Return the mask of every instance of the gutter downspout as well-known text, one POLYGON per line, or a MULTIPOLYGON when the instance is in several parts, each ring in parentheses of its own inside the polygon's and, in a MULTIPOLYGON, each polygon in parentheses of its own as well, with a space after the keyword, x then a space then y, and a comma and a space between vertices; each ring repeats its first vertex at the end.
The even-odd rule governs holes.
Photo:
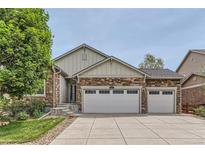
POLYGON ((56 74, 61 73, 61 69, 59 72, 56 72, 54 66, 52 66, 53 74, 53 107, 56 107, 56 89, 55 78, 56 80, 55 76, 56 74))

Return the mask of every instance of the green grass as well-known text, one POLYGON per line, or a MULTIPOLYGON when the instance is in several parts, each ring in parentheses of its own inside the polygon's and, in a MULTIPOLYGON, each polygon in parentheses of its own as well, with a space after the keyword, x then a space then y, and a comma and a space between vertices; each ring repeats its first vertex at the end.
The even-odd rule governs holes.
POLYGON ((40 120, 35 120, 19 121, 11 122, 9 125, 0 127, 0 142, 1 144, 10 143, 22 143, 32 141, 39 138, 44 134, 61 122, 65 119, 61 117, 59 118, 52 118, 40 120))

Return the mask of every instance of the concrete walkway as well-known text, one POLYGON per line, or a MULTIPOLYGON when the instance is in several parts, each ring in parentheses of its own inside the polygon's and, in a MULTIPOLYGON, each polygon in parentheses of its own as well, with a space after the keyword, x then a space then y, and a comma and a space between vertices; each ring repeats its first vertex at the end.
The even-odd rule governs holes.
POLYGON ((125 144, 132 145, 147 144, 151 145, 156 144, 160 145, 165 144, 205 144, 205 120, 198 119, 190 116, 162 115, 154 116, 156 115, 143 116, 127 114, 100 115, 92 114, 85 114, 78 118, 56 138, 51 144, 64 145, 72 145, 70 144, 79 145, 87 145, 85 144, 93 145, 97 144, 104 145, 127 145, 125 144))

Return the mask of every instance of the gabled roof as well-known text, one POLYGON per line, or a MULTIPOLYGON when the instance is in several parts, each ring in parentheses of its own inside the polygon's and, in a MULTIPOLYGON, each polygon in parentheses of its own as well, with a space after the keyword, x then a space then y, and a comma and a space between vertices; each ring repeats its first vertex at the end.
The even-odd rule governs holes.
POLYGON ((184 84, 190 77, 194 75, 197 76, 204 77, 205 79, 205 73, 191 73, 183 79, 181 84, 184 84))
POLYGON ((150 76, 148 74, 133 66, 125 62, 120 59, 117 58, 113 56, 111 56, 109 57, 104 59, 86 68, 74 74, 73 76, 76 76, 88 71, 97 66, 106 62, 110 60, 115 60, 120 63, 132 69, 133 70, 134 70, 140 73, 141 74, 148 76, 150 76))
POLYGON ((68 74, 59 67, 57 65, 53 64, 53 68, 59 71, 62 76, 67 77, 68 77, 68 74))
POLYGON ((196 53, 200 54, 205 55, 205 49, 192 49, 188 51, 188 52, 180 64, 176 70, 176 72, 178 72, 180 68, 185 61, 191 53, 196 53))
POLYGON ((80 49, 81 48, 87 48, 105 57, 109 57, 109 56, 102 52, 84 43, 85 44, 82 44, 79 46, 75 48, 74 48, 67 52, 53 59, 53 61, 56 61, 74 52, 80 49))
POLYGON ((141 69, 142 71, 147 73, 148 74, 149 74, 152 79, 182 79, 183 77, 183 76, 169 69, 141 69))

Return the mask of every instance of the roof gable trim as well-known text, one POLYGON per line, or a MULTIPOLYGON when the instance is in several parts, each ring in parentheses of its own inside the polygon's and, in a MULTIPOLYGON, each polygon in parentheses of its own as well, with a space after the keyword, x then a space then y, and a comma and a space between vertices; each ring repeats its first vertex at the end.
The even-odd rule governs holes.
POLYGON ((204 77, 205 79, 205 75, 202 74, 192 73, 190 74, 183 80, 181 84, 183 84, 187 82, 193 75, 201 77, 204 77))
POLYGON ((198 49, 195 50, 191 49, 193 50, 189 50, 185 57, 183 59, 178 67, 177 66, 176 72, 178 72, 181 67, 191 53, 195 53, 205 55, 205 52, 200 52, 205 50, 196 50, 198 49))
POLYGON ((144 72, 129 64, 115 57, 111 56, 107 58, 106 58, 99 62, 91 66, 90 66, 83 70, 73 75, 73 76, 77 76, 90 70, 95 67, 99 66, 99 65, 104 63, 110 60, 115 60, 121 64, 122 64, 130 68, 135 71, 136 71, 141 74, 147 76, 151 77, 150 76, 150 75, 144 72))
POLYGON ((78 50, 82 48, 87 48, 103 56, 107 58, 108 56, 109 58, 109 56, 102 52, 86 44, 81 44, 81 45, 77 47, 72 49, 65 53, 53 59, 53 61, 56 61, 66 56, 71 54, 72 53, 73 53, 78 50))

